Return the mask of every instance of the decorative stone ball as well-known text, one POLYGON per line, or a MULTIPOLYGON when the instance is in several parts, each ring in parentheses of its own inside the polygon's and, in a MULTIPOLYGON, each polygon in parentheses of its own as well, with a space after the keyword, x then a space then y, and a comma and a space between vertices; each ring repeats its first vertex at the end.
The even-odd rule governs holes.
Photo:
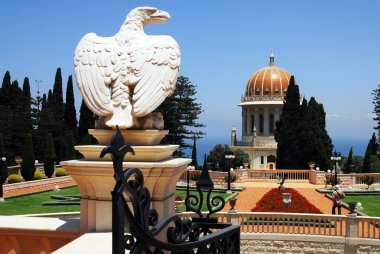
POLYGON ((58 192, 59 190, 60 192, 60 189, 58 185, 57 184, 54 188, 54 191, 58 192))
POLYGON ((331 170, 327 170, 327 173, 331 173, 331 170))
POLYGON ((362 210, 363 209, 361 201, 360 203, 359 201, 356 205, 356 209, 358 210, 362 210))

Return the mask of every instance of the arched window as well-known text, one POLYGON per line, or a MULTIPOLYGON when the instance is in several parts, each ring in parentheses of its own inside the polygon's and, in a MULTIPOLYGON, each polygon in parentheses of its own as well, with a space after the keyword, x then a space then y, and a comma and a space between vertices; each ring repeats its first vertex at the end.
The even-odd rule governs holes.
POLYGON ((267 162, 270 163, 275 163, 276 161, 276 157, 274 155, 271 155, 267 156, 267 162))
POLYGON ((254 117, 255 116, 251 115, 251 131, 253 134, 254 128, 255 125, 254 124, 254 117))
POLYGON ((262 114, 260 114, 259 119, 259 132, 262 133, 264 132, 264 118, 262 114))
POLYGON ((272 133, 274 132, 274 124, 275 126, 274 121, 274 115, 272 114, 270 114, 269 121, 269 132, 272 133))

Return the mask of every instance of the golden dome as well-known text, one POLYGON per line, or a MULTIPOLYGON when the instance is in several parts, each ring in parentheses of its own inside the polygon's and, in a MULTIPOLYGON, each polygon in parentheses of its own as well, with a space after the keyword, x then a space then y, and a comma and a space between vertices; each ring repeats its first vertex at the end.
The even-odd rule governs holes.
POLYGON ((245 96, 246 98, 263 97, 284 97, 286 93, 289 83, 289 81, 292 75, 291 73, 284 69, 274 65, 274 55, 272 51, 270 57, 270 62, 269 66, 261 69, 255 72, 249 80, 246 87, 245 96))

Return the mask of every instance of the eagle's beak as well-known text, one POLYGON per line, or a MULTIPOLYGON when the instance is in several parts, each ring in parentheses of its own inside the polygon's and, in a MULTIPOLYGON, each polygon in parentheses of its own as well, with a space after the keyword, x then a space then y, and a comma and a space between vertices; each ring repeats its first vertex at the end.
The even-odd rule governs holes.
POLYGON ((145 20, 144 25, 150 24, 153 23, 165 23, 169 18, 170 20, 170 14, 167 12, 159 10, 156 11, 156 12, 152 14, 148 20, 145 20))

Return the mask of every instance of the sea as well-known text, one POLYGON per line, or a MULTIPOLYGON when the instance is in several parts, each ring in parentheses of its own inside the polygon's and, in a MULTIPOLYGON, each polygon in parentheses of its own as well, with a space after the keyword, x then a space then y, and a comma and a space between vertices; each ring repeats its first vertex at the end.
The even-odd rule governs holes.
MULTIPOLYGON (((356 156, 364 156, 366 148, 368 144, 369 140, 364 139, 344 138, 333 138, 332 141, 333 141, 334 149, 342 154, 342 156, 347 157, 349 152, 350 148, 353 147, 353 154, 356 156)), ((208 155, 213 148, 217 144, 225 144, 230 145, 230 137, 222 136, 209 136, 207 135, 201 139, 197 140, 197 160, 199 165, 203 165, 204 155, 208 155)), ((191 149, 188 149, 184 151, 185 153, 185 157, 191 158, 191 149)))

